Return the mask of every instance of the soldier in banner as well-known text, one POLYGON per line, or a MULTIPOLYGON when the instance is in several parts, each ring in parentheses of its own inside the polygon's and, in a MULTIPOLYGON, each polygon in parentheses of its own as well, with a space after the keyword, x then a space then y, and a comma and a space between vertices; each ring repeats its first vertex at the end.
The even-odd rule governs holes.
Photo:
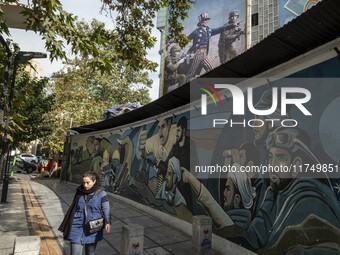
MULTIPOLYGON (((236 40, 239 40, 241 35, 244 34, 244 30, 243 32, 240 28, 234 28, 230 29, 222 33, 219 39, 218 47, 219 53, 220 63, 224 63, 230 60, 238 55, 238 53, 233 44, 236 40)), ((236 22, 240 15, 240 12, 237 10, 235 10, 229 13, 229 21, 224 25, 233 24, 236 22)))
POLYGON ((219 34, 227 30, 233 29, 239 26, 239 23, 232 23, 216 28, 212 28, 208 27, 208 20, 210 19, 207 12, 201 14, 198 18, 200 22, 197 24, 198 28, 191 33, 188 37, 193 43, 191 47, 188 51, 188 55, 193 53, 195 55, 192 61, 189 71, 187 75, 187 81, 191 80, 195 76, 200 74, 203 68, 207 72, 212 70, 213 66, 211 62, 207 57, 209 50, 209 41, 212 36, 219 34))
POLYGON ((166 87, 164 89, 164 94, 168 92, 169 85, 170 86, 175 84, 178 83, 179 86, 184 84, 186 78, 184 74, 179 74, 178 70, 183 63, 185 59, 185 58, 181 57, 180 54, 181 48, 176 44, 170 48, 170 55, 165 58, 165 64, 164 71, 165 69, 164 79, 164 83, 166 87))

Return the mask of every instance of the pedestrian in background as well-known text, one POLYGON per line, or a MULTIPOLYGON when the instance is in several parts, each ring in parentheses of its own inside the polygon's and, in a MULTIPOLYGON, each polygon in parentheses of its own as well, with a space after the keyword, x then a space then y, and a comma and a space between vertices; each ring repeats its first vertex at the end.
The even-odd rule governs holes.
POLYGON ((88 171, 83 174, 83 182, 77 189, 74 199, 61 224, 59 229, 63 234, 65 239, 71 241, 71 255, 81 255, 85 245, 85 255, 94 255, 97 242, 103 239, 103 228, 105 228, 107 234, 111 231, 111 220, 110 207, 107 195, 103 188, 100 185, 99 177, 94 171, 88 171), (104 218, 104 225, 102 229, 95 233, 91 234, 88 227, 88 222, 102 217, 104 218), (87 207, 85 212, 85 206, 87 207))

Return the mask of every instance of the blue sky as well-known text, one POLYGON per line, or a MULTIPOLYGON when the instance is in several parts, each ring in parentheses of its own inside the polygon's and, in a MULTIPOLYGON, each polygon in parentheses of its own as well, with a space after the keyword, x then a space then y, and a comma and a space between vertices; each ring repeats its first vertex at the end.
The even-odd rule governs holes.
MULTIPOLYGON (((107 28, 113 28, 113 24, 110 18, 100 14, 101 2, 100 0, 60 0, 65 10, 78 16, 79 19, 83 19, 89 21, 95 18, 101 21, 106 23, 107 28)), ((17 29, 10 29, 12 39, 19 44, 21 50, 26 51, 32 51, 47 52, 44 46, 44 42, 39 35, 35 34, 34 32, 17 29)), ((36 60, 40 63, 43 70, 43 75, 48 77, 54 72, 58 71, 63 68, 62 61, 55 61, 54 60, 52 64, 48 58, 44 60, 36 60)), ((158 98, 159 80, 158 76, 159 68, 157 68, 157 72, 153 73, 150 73, 150 78, 153 79, 153 86, 150 92, 151 99, 154 100, 158 98)), ((158 54, 159 48, 159 40, 153 49, 149 51, 148 58, 159 64, 160 60, 160 55, 158 54)), ((160 33, 155 27, 153 30, 153 36, 160 38, 160 33)), ((70 50, 66 47, 66 51, 69 57, 72 57, 70 50)))

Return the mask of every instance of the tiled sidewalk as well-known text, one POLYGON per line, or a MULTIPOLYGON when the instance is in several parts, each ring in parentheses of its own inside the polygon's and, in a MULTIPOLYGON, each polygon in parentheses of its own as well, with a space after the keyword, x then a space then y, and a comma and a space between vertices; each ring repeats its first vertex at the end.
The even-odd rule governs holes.
MULTIPOLYGON (((9 187, 8 198, 6 204, 0 204, 0 255, 8 255, 12 247, 8 247, 15 236, 37 235, 36 223, 32 223, 32 211, 36 214, 33 218, 39 223, 40 231, 43 233, 42 244, 45 239, 48 249, 40 249, 41 254, 51 254, 55 255, 55 247, 49 247, 51 240, 56 240, 63 254, 70 254, 70 245, 68 241, 63 240, 62 233, 57 230, 74 197, 76 186, 72 184, 61 183, 56 179, 48 179, 42 180, 36 179, 32 179, 28 182, 11 180, 9 187), (37 207, 33 210, 27 204, 27 203, 37 207), (41 216, 38 210, 41 208, 41 216), (31 187, 32 193, 28 192, 31 187), (29 197, 31 202, 27 202, 29 197)), ((153 254, 157 255, 170 254, 192 254, 191 242, 191 237, 144 213, 109 196, 112 218, 112 229, 110 234, 104 234, 104 240, 98 243, 96 251, 98 255, 107 255, 120 254, 121 232, 122 226, 131 223, 140 225, 144 227, 144 250, 146 254, 153 254)))

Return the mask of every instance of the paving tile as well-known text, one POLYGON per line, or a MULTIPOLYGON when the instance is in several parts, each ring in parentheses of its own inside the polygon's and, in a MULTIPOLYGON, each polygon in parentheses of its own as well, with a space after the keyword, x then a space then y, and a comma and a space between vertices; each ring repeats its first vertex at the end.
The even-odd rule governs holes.
POLYGON ((113 234, 108 234, 104 235, 104 239, 108 241, 117 251, 120 251, 121 241, 121 233, 111 233, 113 234))
POLYGON ((155 242, 161 245, 165 245, 180 242, 191 240, 191 237, 188 236, 182 233, 167 226, 159 226, 161 227, 150 228, 146 228, 144 234, 149 238, 155 242))
POLYGON ((24 200, 23 198, 18 200, 16 201, 18 202, 13 202, 13 200, 9 199, 7 199, 7 203, 0 203, 0 208, 20 208, 24 207, 25 203, 24 205, 24 200))
POLYGON ((175 243, 168 245, 166 245, 163 247, 172 253, 177 255, 181 255, 194 254, 193 248, 192 246, 192 242, 191 240, 183 242, 175 243))
POLYGON ((50 228, 54 234, 57 238, 63 240, 63 233, 58 230, 58 227, 60 226, 55 226, 50 228))
POLYGON ((111 214, 115 217, 119 219, 124 218, 131 217, 142 216, 142 213, 139 212, 131 209, 125 208, 127 209, 112 209, 111 207, 111 214))
POLYGON ((144 251, 145 251, 147 255, 168 255, 172 254, 163 248, 161 247, 154 247, 156 248, 144 249, 144 251))
POLYGON ((1 219, 0 224, 0 231, 5 232, 13 231, 17 231, 28 230, 29 228, 28 224, 27 223, 26 219, 21 222, 18 223, 18 220, 14 218, 12 219, 7 219, 7 220, 3 222, 1 219))
POLYGON ((106 240, 101 240, 103 241, 98 242, 95 252, 99 255, 101 254, 110 255, 115 255, 120 253, 112 247, 106 240))
POLYGON ((14 220, 17 222, 22 221, 26 222, 26 214, 25 212, 15 213, 11 213, 3 212, 5 213, 1 213, 1 222, 7 223, 5 222, 9 221, 14 220))
MULTIPOLYGON (((120 251, 121 245, 121 233, 114 233, 112 234, 106 234, 104 235, 104 239, 110 243, 117 251, 120 251)), ((153 241, 145 236, 144 237, 144 249, 153 247, 157 247, 159 245, 153 241)))
POLYGON ((20 230, 10 231, 11 234, 15 236, 26 236, 30 235, 28 225, 27 227, 20 230))
MULTIPOLYGON (((69 205, 62 201, 60 201, 58 205, 58 207, 62 209, 66 213, 69 207, 70 207, 69 205)), ((51 203, 52 204, 43 204, 39 203, 42 209, 43 207, 44 211, 45 209, 54 208, 56 207, 55 204, 51 203)))
POLYGON ((1 250, 10 248, 14 247, 15 235, 11 234, 4 233, 0 234, 0 248, 1 250))
POLYGON ((159 245, 147 237, 144 236, 144 249, 146 249, 154 247, 158 247, 159 245))
POLYGON ((61 206, 58 206, 54 208, 53 207, 51 208, 43 208, 43 210, 46 216, 49 217, 60 216, 64 216, 66 212, 66 211, 63 210, 59 207, 61 206))
MULTIPOLYGON (((46 206, 46 208, 55 206, 56 202, 51 201, 39 200, 39 205, 43 208, 45 208, 46 206)), ((65 204, 66 206, 66 203, 65 204)))
POLYGON ((113 209, 124 209, 128 208, 128 207, 118 202, 111 202, 110 200, 110 207, 113 209))
POLYGON ((0 249, 0 255, 12 255, 13 253, 13 248, 10 248, 6 249, 0 249))
POLYGON ((127 224, 117 219, 113 218, 112 220, 111 218, 111 233, 121 233, 122 229, 122 225, 123 226, 127 224))
POLYGON ((14 207, 6 208, 2 208, 2 210, 0 210, 0 212, 2 215, 9 214, 18 214, 22 213, 20 214, 25 214, 25 207, 23 206, 19 206, 21 207, 14 207))
POLYGON ((62 222, 64 218, 64 216, 54 216, 47 219, 47 220, 50 226, 52 227, 56 227, 58 228, 62 222))
POLYGON ((68 203, 66 204, 71 205, 73 201, 73 198, 67 198, 63 199, 65 203, 68 203))
POLYGON ((151 228, 160 226, 165 225, 162 223, 152 219, 149 217, 145 215, 141 216, 135 217, 124 218, 120 219, 127 224, 137 224, 142 226, 145 228, 151 228))

